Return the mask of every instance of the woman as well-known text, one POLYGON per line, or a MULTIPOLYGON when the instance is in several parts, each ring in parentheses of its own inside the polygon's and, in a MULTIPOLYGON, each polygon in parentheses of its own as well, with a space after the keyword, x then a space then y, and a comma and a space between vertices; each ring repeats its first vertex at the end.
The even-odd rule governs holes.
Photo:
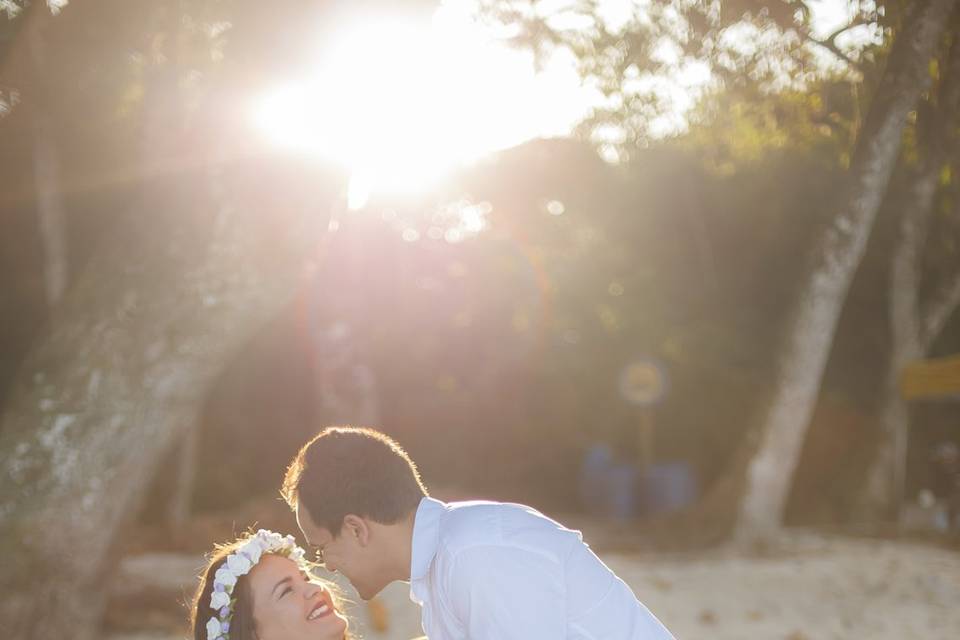
POLYGON ((297 546, 293 537, 262 530, 216 548, 202 577, 193 605, 191 619, 194 640, 346 640, 348 622, 339 609, 330 585, 312 576, 302 549, 297 546))

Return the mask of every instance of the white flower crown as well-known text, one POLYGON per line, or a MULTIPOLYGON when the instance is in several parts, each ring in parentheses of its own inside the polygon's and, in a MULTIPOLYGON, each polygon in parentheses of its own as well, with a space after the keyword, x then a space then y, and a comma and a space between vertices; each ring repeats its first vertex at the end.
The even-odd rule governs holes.
POLYGON ((306 570, 304 550, 297 545, 292 535, 282 536, 276 532, 260 529, 235 552, 227 556, 226 560, 215 573, 210 605, 218 613, 208 620, 206 627, 208 640, 228 640, 231 621, 236 600, 232 594, 238 578, 249 573, 265 553, 279 555, 289 558, 306 570))

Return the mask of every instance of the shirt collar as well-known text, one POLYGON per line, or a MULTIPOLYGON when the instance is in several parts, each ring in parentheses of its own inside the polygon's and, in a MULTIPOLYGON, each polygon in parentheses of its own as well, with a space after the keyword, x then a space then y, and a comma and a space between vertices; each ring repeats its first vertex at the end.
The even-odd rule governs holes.
POLYGON ((412 540, 410 577, 411 593, 411 599, 422 604, 428 586, 423 583, 435 556, 438 546, 441 520, 447 509, 447 504, 429 497, 423 497, 416 511, 412 540))

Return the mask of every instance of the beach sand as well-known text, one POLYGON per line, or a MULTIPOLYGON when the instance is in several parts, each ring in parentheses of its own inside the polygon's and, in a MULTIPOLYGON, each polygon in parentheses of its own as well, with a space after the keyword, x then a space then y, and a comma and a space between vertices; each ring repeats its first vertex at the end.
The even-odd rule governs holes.
MULTIPOLYGON (((955 640, 960 637, 960 552, 916 542, 795 534, 764 557, 726 549, 669 555, 600 552, 600 557, 632 587, 637 595, 680 640, 826 640, 860 638, 875 640, 955 640)), ((384 591, 373 605, 357 601, 350 609, 356 629, 368 640, 408 640, 421 634, 418 609, 409 599, 409 586, 397 582, 384 591)), ((138 580, 149 574, 153 602, 161 592, 175 592, 180 602, 188 598, 200 558, 173 554, 143 554, 125 558, 119 583, 125 585, 121 599, 136 593, 138 580)), ((172 629, 157 616, 141 615, 142 629, 111 630, 108 640, 169 640, 186 637, 184 628, 172 629), (154 630, 149 629, 149 620, 158 621, 154 630)))

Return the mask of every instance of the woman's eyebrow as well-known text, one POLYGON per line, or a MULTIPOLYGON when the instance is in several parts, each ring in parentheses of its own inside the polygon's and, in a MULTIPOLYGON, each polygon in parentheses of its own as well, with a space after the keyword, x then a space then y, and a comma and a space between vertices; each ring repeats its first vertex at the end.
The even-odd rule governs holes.
POLYGON ((271 597, 276 592, 277 588, 284 584, 285 583, 289 583, 293 580, 292 579, 289 575, 276 583, 271 593, 271 597))

